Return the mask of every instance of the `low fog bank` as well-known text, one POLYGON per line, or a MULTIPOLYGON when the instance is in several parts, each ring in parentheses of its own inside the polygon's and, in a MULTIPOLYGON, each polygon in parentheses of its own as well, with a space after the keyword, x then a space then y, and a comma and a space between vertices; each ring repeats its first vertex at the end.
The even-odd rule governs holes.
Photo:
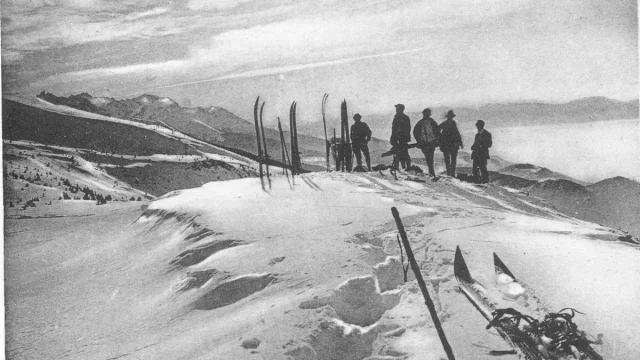
MULTIPOLYGON (((640 182, 640 120, 632 120, 615 120, 568 124, 491 128, 489 122, 486 127, 493 135, 494 142, 492 153, 512 162, 536 164, 588 182, 594 182, 620 175, 640 182)), ((472 144, 473 132, 463 130, 463 137, 467 140, 465 144, 472 144)))

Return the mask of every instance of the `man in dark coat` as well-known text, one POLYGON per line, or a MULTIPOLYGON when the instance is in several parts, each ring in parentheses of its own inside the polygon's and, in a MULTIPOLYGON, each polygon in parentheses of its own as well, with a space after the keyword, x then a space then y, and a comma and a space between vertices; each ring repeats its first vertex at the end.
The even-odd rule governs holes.
POLYGON ((392 124, 392 132, 390 140, 391 145, 398 150, 396 154, 396 157, 403 169, 408 169, 411 165, 411 159, 408 150, 408 144, 411 140, 411 130, 410 119, 404 112, 405 106, 402 104, 395 105, 396 111, 392 124))
POLYGON ((473 161, 473 178, 481 183, 488 183, 489 179, 487 167, 487 163, 490 158, 489 153, 489 149, 492 145, 492 137, 490 133, 484 129, 485 123, 483 120, 477 120, 476 125, 478 132, 475 136, 475 141, 471 148, 472 152, 471 157, 473 161))
POLYGON ((355 123, 351 126, 350 133, 353 151, 356 157, 358 167, 362 167, 361 153, 364 153, 368 171, 371 171, 370 155, 368 147, 368 143, 371 139, 372 132, 366 123, 361 121, 361 115, 357 113, 353 117, 355 123))
POLYGON ((437 122, 431 118, 431 110, 427 108, 423 110, 423 118, 419 120, 413 130, 413 134, 418 144, 418 146, 422 151, 425 157, 429 172, 429 176, 435 177, 436 176, 434 168, 434 154, 435 150, 439 145, 439 140, 440 134, 437 122))
POLYGON ((456 123, 452 118, 456 116, 453 111, 449 110, 445 117, 448 119, 439 125, 440 133, 440 148, 443 153, 447 174, 448 176, 455 177, 457 155, 459 147, 461 150, 463 147, 462 139, 457 127, 456 123))

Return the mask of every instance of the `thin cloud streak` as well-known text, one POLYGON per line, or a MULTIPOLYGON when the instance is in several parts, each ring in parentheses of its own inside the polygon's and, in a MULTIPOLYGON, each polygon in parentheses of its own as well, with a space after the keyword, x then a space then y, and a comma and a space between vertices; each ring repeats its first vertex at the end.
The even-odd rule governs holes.
POLYGON ((210 82, 214 82, 233 79, 248 78, 270 75, 290 72, 314 68, 324 67, 353 62, 369 59, 414 53, 425 50, 424 48, 417 48, 408 50, 396 51, 380 54, 375 54, 335 60, 314 63, 289 65, 288 66, 259 69, 249 71, 240 73, 229 74, 208 79, 186 82, 179 83, 157 87, 149 88, 143 91, 122 95, 122 97, 137 95, 150 91, 190 85, 200 84, 210 82))

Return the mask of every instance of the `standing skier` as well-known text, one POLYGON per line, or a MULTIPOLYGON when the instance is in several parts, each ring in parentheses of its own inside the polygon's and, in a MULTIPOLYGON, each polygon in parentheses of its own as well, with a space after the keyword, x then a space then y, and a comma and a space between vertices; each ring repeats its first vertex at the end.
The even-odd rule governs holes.
POLYGON ((371 171, 370 155, 368 147, 368 143, 371 139, 372 132, 366 123, 361 121, 361 115, 357 113, 353 116, 354 123, 351 127, 350 131, 350 135, 352 144, 353 151, 355 155, 358 167, 362 168, 361 152, 364 153, 365 159, 367 166, 367 170, 371 171))
POLYGON ((425 157, 429 172, 429 176, 435 177, 434 162, 434 154, 435 150, 439 145, 439 136, 440 138, 439 128, 437 122, 431 118, 431 110, 427 108, 423 110, 423 118, 418 121, 413 130, 413 134, 418 144, 418 146, 422 151, 425 157))
POLYGON ((392 132, 390 142, 393 147, 397 149, 396 157, 403 169, 408 169, 411 165, 411 159, 408 150, 408 144, 411 140, 411 130, 410 119, 404 112, 405 106, 402 104, 395 105, 396 111, 392 124, 392 132))
POLYGON ((481 183, 489 183, 489 178, 487 168, 487 163, 490 158, 489 153, 489 149, 492 145, 492 137, 490 133, 484 129, 485 123, 483 120, 478 120, 475 124, 479 132, 475 136, 475 141, 471 148, 472 152, 471 157, 473 161, 473 178, 481 183))
POLYGON ((440 133, 440 148, 443 153, 446 167, 447 176, 455 177, 457 153, 458 153, 458 148, 462 149, 463 147, 462 139, 457 127, 456 122, 452 119, 456 116, 453 111, 449 110, 445 116, 446 120, 439 125, 440 133))

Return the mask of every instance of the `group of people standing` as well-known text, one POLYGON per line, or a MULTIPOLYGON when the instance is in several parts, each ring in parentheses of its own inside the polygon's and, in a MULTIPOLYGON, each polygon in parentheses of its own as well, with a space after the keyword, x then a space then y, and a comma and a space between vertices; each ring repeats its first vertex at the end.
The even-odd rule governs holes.
MULTIPOLYGON (((450 109, 445 116, 446 120, 439 124, 431 117, 432 113, 429 107, 423 110, 421 119, 417 122, 412 131, 410 119, 404 112, 405 108, 403 104, 395 105, 396 113, 393 119, 390 142, 394 149, 397 162, 404 169, 409 169, 411 165, 411 158, 409 152, 412 132, 416 141, 416 147, 421 149, 425 157, 430 177, 435 177, 434 160, 435 149, 439 147, 443 154, 447 176, 456 177, 456 163, 458 150, 463 148, 462 138, 456 123, 453 119, 456 115, 450 109)), ((490 158, 489 149, 492 145, 492 138, 490 133, 484 129, 485 124, 483 120, 478 120, 475 125, 478 131, 472 146, 473 174, 474 179, 481 183, 487 183, 489 179, 487 168, 487 163, 490 158)), ((371 171, 369 150, 367 144, 371 138, 371 131, 365 122, 361 122, 361 114, 354 114, 354 123, 351 128, 351 141, 358 165, 362 167, 361 152, 364 153, 368 169, 371 171)))

